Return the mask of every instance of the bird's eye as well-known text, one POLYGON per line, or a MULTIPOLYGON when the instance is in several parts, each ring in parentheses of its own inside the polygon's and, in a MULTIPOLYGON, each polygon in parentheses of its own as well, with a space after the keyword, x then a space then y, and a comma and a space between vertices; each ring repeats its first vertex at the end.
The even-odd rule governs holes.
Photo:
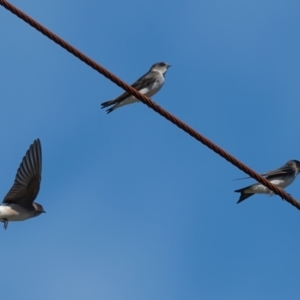
POLYGON ((163 67, 164 65, 165 67, 165 63, 159 63, 159 66, 163 67))

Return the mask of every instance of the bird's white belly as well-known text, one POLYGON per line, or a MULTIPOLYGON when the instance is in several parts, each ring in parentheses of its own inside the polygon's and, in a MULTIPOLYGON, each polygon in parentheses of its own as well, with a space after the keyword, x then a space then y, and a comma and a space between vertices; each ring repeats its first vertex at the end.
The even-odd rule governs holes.
POLYGON ((284 182, 283 180, 272 180, 271 183, 273 183, 275 185, 279 187, 284 188, 288 186, 293 182, 296 177, 297 176, 292 176, 288 178, 285 178, 284 182))
POLYGON ((32 215, 28 210, 27 210, 23 208, 23 207, 16 204, 3 204, 5 205, 0 205, 0 221, 4 219, 6 219, 9 221, 20 221, 25 220, 33 216, 32 215))
MULTIPOLYGON (((290 178, 285 178, 285 180, 280 179, 276 179, 269 181, 274 185, 278 187, 283 188, 284 188, 291 184, 294 180, 296 178, 291 176, 290 178)), ((258 184, 251 187, 251 192, 265 194, 273 194, 273 192, 271 191, 266 187, 261 184, 258 184)))

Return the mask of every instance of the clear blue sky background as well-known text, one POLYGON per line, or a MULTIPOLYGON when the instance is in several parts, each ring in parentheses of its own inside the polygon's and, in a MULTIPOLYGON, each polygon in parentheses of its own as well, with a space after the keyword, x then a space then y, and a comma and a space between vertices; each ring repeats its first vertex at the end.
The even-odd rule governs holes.
MULTIPOLYGON (((17 168, 30 144, 37 137, 41 138, 43 153, 43 178, 38 200, 48 213, 24 222, 10 223, 7 231, 1 230, 1 299, 103 299, 107 300, 200 299, 299 299, 300 251, 299 228, 300 212, 277 196, 255 196, 238 205, 235 190, 253 182, 232 180, 246 175, 177 128, 141 103, 123 107, 108 115, 100 107, 100 103, 118 96, 122 90, 0 6, 0 65, 1 99, 0 122, 0 191, 3 198, 12 184, 17 168)), ((300 112, 300 41, 300 1, 271 0, 243 1, 154 0, 150 1, 29 1, 15 0, 11 2, 130 84, 160 60, 171 64, 163 89, 153 97, 155 101, 260 173, 280 166, 290 159, 300 159, 299 144, 300 112)), ((286 190, 300 200, 300 179, 286 190)))

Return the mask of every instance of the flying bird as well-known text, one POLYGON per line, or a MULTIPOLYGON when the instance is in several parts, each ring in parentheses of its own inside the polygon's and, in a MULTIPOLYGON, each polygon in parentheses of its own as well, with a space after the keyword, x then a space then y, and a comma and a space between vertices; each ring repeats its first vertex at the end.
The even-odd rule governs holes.
MULTIPOLYGON (((146 74, 145 74, 130 86, 138 90, 142 94, 148 97, 151 97, 159 91, 163 85, 165 81, 165 75, 168 69, 171 65, 164 62, 160 62, 154 64, 146 74)), ((102 109, 112 106, 106 110, 108 114, 109 113, 122 106, 136 102, 140 101, 128 92, 125 92, 116 98, 102 103, 101 106, 102 109)))
MULTIPOLYGON (((291 184, 299 173, 300 171, 300 162, 297 160, 289 160, 286 164, 279 168, 275 170, 270 171, 260 175, 264 176, 268 180, 274 185, 281 188, 285 188, 291 184)), ((270 195, 275 194, 266 187, 260 183, 256 183, 247 187, 234 191, 240 193, 240 197, 237 203, 241 202, 255 194, 268 194, 270 195)))
POLYGON ((39 139, 35 140, 27 151, 17 171, 16 177, 13 185, 3 200, 0 206, 0 221, 4 223, 4 228, 7 229, 8 223, 10 221, 21 221, 38 216, 42 213, 45 213, 44 208, 38 203, 34 202, 39 192, 41 179, 42 163, 42 157, 41 144, 39 139))

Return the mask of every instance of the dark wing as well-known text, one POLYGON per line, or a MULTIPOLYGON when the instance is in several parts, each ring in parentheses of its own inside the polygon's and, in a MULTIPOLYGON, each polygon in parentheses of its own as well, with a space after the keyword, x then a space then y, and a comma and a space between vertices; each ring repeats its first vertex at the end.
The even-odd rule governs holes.
POLYGON ((131 86, 137 90, 139 90, 154 83, 157 78, 157 75, 160 75, 156 72, 152 72, 150 71, 142 76, 134 83, 131 86))
POLYGON ((41 179, 42 163, 42 159, 41 144, 39 139, 36 139, 27 151, 18 169, 13 186, 5 197, 2 203, 16 203, 25 206, 30 205, 34 201, 38 194, 40 186, 41 179))
MULTIPOLYGON (((157 75, 160 75, 156 72, 152 72, 150 71, 142 76, 135 82, 130 86, 136 89, 136 90, 140 90, 145 87, 154 83, 157 78, 157 75)), ((101 103, 102 108, 104 108, 111 105, 122 102, 123 101, 128 97, 130 96, 130 93, 126 92, 120 95, 120 96, 113 100, 111 100, 101 103)))
POLYGON ((268 180, 278 176, 290 174, 291 175, 295 173, 295 169, 290 166, 291 165, 286 164, 285 165, 275 170, 270 171, 263 174, 262 175, 262 176, 266 176, 266 180, 267 178, 268 180))
MULTIPOLYGON (((295 173, 295 169, 290 166, 291 165, 286 164, 285 165, 277 169, 266 172, 259 175, 266 177, 266 179, 272 179, 274 177, 281 176, 279 175, 293 174, 295 173)), ((243 177, 245 178, 240 178, 234 180, 238 180, 249 179, 253 177, 243 177)))

